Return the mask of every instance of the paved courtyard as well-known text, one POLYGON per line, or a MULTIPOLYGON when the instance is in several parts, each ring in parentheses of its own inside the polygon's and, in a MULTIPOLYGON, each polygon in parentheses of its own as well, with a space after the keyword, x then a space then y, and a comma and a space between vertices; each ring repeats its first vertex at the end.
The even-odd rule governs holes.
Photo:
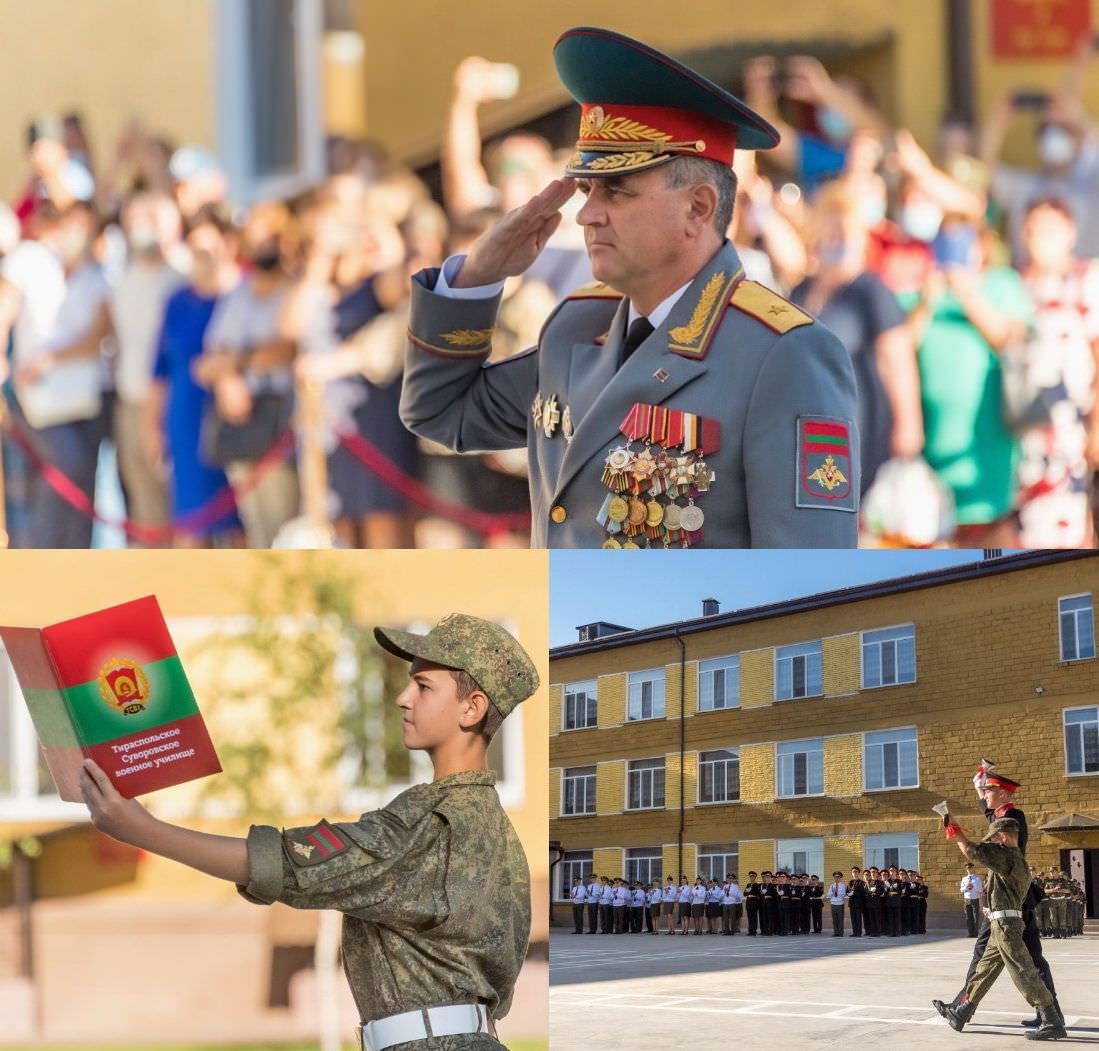
MULTIPOLYGON (((757 1049, 878 1047, 993 1051, 1034 1046, 1019 1023, 1031 1013, 1005 972, 961 1035, 954 1033, 929 1005, 932 998, 951 999, 964 976, 974 942, 962 936, 943 934, 901 939, 834 939, 829 935, 782 938, 701 936, 582 935, 563 932, 551 935, 551 1047, 565 1051, 632 1050, 753 1051, 757 1049)), ((1070 1030, 1070 1040, 1054 1045, 1099 1044, 1099 934, 1043 943, 1070 1030)))

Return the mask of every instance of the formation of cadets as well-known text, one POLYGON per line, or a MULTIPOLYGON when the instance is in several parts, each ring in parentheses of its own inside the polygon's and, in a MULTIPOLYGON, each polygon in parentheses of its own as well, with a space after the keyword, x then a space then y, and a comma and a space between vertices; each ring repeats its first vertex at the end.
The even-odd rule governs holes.
POLYGON ((1031 872, 1033 880, 1044 895, 1035 907, 1035 918, 1042 937, 1053 938, 1065 938, 1083 934, 1086 905, 1086 893, 1080 882, 1071 878, 1062 870, 1035 871, 1032 867, 1031 872))
MULTIPOLYGON (((693 883, 682 875, 678 883, 669 875, 663 885, 603 876, 574 879, 571 896, 575 934, 612 934, 623 933, 736 935, 741 932, 742 919, 747 918, 747 936, 778 936, 822 933, 825 898, 829 899, 833 920, 833 933, 843 934, 842 904, 836 907, 830 888, 815 875, 751 871, 742 890, 734 873, 727 873, 724 882, 698 876, 693 883)), ((851 877, 838 883, 845 889, 842 898, 850 915, 851 937, 904 936, 925 933, 928 889, 920 873, 892 867, 885 869, 852 869, 851 877)))

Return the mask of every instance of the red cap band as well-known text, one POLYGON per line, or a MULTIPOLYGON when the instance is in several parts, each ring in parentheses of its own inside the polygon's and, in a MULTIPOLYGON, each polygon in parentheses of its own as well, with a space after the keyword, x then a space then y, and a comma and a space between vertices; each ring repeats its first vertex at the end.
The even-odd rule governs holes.
POLYGON ((583 151, 591 148, 590 144, 598 144, 601 151, 620 144, 622 151, 644 146, 655 153, 671 152, 713 159, 732 166, 737 139, 737 127, 702 114, 672 107, 637 105, 583 103, 577 149, 583 151), (661 148, 660 143, 668 143, 666 148, 661 148))

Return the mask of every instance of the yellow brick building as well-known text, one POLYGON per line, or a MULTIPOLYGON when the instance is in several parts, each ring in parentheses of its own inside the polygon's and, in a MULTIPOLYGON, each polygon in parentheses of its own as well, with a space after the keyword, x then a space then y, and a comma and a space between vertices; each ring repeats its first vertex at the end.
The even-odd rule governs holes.
POLYGON ((564 852, 554 871, 554 899, 582 872, 643 878, 785 868, 829 875, 834 869, 888 863, 921 870, 930 885, 929 920, 935 926, 962 926, 958 881, 964 870, 957 848, 945 840, 932 805, 945 798, 964 825, 985 825, 970 781, 980 758, 988 757, 1023 785, 1017 799, 1030 821, 1029 861, 1036 866, 1069 865, 1088 885, 1089 917, 1099 912, 1099 667, 1095 658, 1094 595, 1099 589, 1099 559, 1089 553, 1031 552, 673 624, 635 630, 596 624, 581 629, 589 639, 550 652, 551 691, 556 700, 550 732, 551 844, 564 852))

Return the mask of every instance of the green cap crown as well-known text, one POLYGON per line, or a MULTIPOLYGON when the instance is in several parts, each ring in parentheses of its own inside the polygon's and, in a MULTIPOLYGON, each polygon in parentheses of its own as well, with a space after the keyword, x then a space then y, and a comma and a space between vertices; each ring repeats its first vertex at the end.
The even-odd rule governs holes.
POLYGON ((468 673, 475 681, 501 715, 506 717, 518 704, 532 695, 538 688, 539 678, 533 662, 518 641, 506 630, 493 622, 467 614, 455 613, 445 617, 425 635, 378 627, 374 629, 375 638, 384 649, 408 661, 419 658, 434 664, 468 673))
POLYGON ((1001 832, 1005 832, 1017 836, 1019 832, 1019 825, 1015 818, 998 818, 990 824, 989 831, 989 836, 1001 832))

